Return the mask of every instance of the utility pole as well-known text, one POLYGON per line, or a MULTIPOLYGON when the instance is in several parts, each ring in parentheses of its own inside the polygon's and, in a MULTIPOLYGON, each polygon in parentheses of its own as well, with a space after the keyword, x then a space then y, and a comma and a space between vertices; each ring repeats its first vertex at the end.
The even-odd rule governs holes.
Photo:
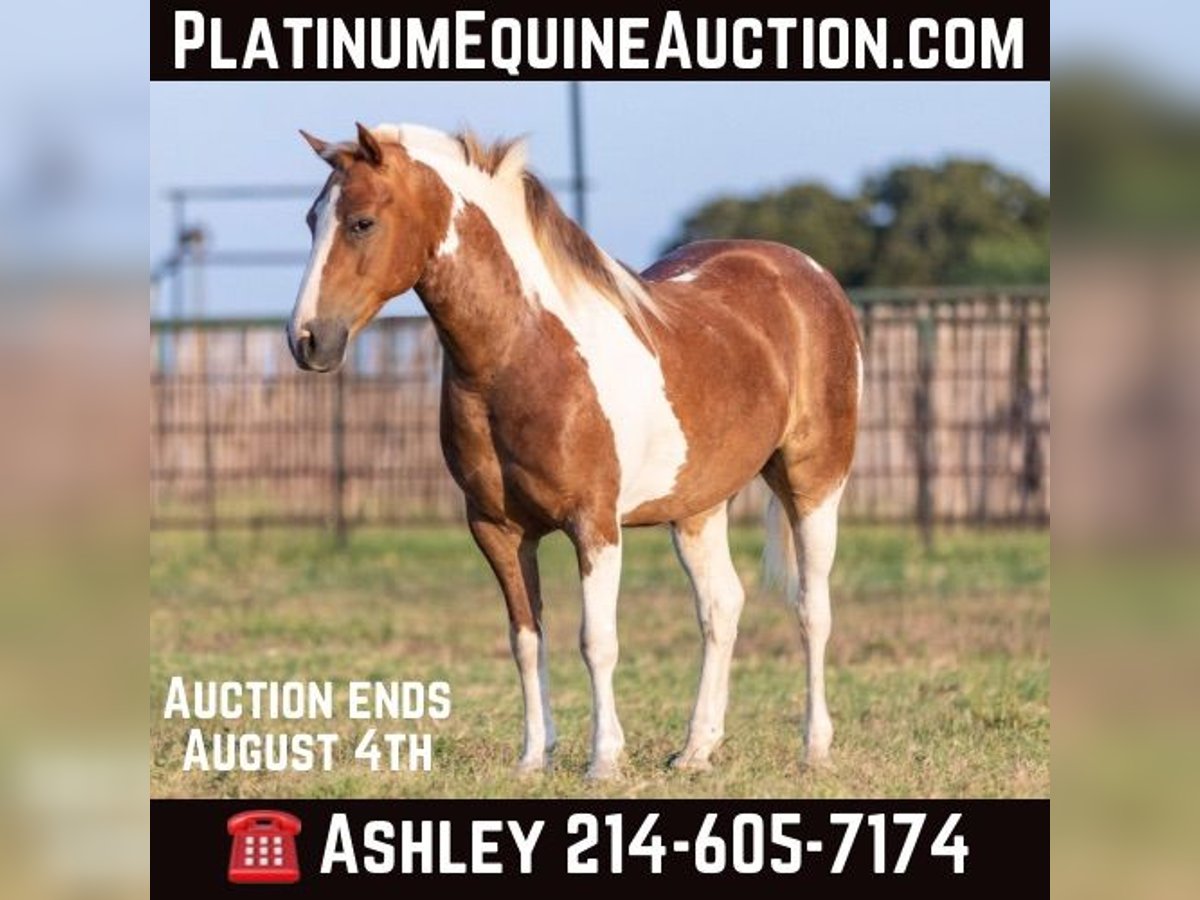
POLYGON ((185 286, 184 282, 186 265, 185 257, 187 252, 185 241, 186 224, 185 195, 182 191, 177 190, 170 193, 172 213, 173 235, 175 243, 171 276, 171 293, 169 317, 177 322, 185 316, 185 286))
POLYGON ((586 197, 587 183, 584 175, 585 170, 583 138, 582 90, 580 82, 573 81, 569 83, 570 124, 572 159, 572 171, 571 184, 574 197, 575 218, 580 227, 586 229, 586 197))

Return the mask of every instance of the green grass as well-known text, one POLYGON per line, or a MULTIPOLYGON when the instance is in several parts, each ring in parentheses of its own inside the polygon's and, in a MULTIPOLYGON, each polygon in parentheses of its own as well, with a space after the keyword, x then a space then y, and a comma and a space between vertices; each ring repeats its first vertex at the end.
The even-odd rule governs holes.
POLYGON ((150 545, 152 795, 157 796, 1044 796, 1049 794, 1049 538, 1044 532, 942 532, 928 555, 907 529, 844 527, 834 577, 835 626, 829 650, 828 694, 837 732, 831 769, 811 772, 799 765, 804 672, 794 617, 779 597, 759 586, 760 529, 734 529, 734 557, 749 592, 735 657, 727 737, 711 772, 699 775, 670 772, 663 763, 682 744, 698 671, 699 640, 686 584, 663 530, 628 531, 620 611, 621 653, 615 688, 627 739, 627 764, 621 781, 595 786, 584 781, 589 708, 586 672, 577 652, 578 584, 570 548, 562 538, 545 541, 541 553, 554 708, 561 738, 553 773, 523 780, 512 773, 520 738, 520 701, 502 601, 490 572, 462 528, 358 532, 338 551, 324 535, 297 531, 223 535, 215 552, 196 534, 154 534, 150 545), (436 734, 433 772, 374 774, 350 758, 362 722, 262 723, 262 728, 340 732, 340 762, 331 773, 183 773, 178 769, 188 728, 195 724, 160 717, 170 676, 201 680, 447 680, 453 689, 453 713, 447 721, 384 725, 393 730, 428 730, 436 734))

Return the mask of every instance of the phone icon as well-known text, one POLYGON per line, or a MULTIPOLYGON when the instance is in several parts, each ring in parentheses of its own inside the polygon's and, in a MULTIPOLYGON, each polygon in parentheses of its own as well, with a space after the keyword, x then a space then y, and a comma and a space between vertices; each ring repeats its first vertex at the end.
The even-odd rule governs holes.
POLYGON ((233 815, 227 822, 227 831, 233 837, 228 870, 228 880, 233 883, 293 883, 299 880, 300 874, 295 837, 301 830, 301 821, 291 814, 270 810, 252 810, 233 815))

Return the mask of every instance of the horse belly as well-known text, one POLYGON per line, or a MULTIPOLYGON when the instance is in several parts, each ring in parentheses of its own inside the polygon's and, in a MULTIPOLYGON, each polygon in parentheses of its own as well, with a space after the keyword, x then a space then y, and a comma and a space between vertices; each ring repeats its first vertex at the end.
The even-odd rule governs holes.
POLYGON ((700 514, 729 499, 757 476, 775 449, 775 442, 770 436, 778 429, 772 425, 755 435, 742 435, 736 449, 713 449, 707 439, 693 444, 693 456, 672 481, 669 490, 655 492, 645 501, 622 513, 622 523, 631 526, 656 525, 688 518, 700 514))

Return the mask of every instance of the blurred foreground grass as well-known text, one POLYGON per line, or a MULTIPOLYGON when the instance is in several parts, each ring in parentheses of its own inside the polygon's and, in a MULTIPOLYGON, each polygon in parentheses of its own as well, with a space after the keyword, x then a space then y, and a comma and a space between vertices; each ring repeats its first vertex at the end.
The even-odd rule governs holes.
POLYGON ((541 552, 554 707, 561 735, 554 774, 521 781, 510 774, 520 739, 520 701, 502 604, 494 579, 463 528, 356 533, 345 550, 334 550, 326 536, 303 532, 224 535, 213 553, 198 534, 154 534, 150 543, 152 796, 1047 796, 1049 789, 1049 540, 1045 532, 944 532, 927 556, 911 531, 850 526, 844 530, 835 576, 835 628, 829 656, 829 694, 837 728, 834 769, 812 774, 799 766, 804 671, 794 618, 779 597, 758 587, 759 529, 736 529, 733 552, 749 593, 736 653, 727 739, 713 772, 703 776, 672 775, 662 764, 682 742, 698 673, 699 643, 688 589, 663 530, 628 532, 620 614, 622 657, 615 682, 630 755, 624 781, 595 788, 583 782, 590 705, 586 674, 575 647, 579 608, 572 553, 564 539, 546 540, 541 552), (338 719, 283 727, 341 733, 339 763, 330 774, 183 773, 179 769, 188 728, 194 723, 161 719, 166 682, 176 673, 187 679, 448 680, 453 688, 454 714, 442 723, 412 723, 435 734, 435 766, 431 773, 375 774, 351 758, 356 734, 369 724, 338 719))

